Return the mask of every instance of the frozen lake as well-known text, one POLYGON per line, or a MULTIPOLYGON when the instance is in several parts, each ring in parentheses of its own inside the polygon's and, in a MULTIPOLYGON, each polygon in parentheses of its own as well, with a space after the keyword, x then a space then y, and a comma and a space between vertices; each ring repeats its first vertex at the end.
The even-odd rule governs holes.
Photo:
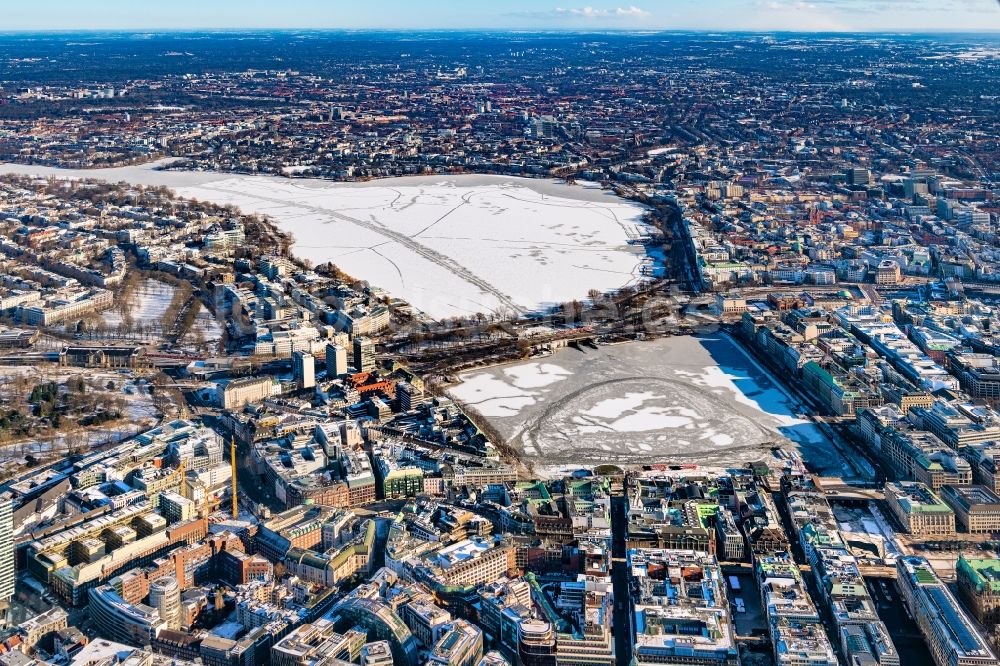
POLYGON ((4 164, 0 172, 92 178, 172 187, 180 196, 223 204, 234 204, 245 212, 269 215, 281 229, 294 235, 294 253, 317 264, 332 261, 348 274, 389 291, 431 316, 438 318, 504 310, 522 312, 585 297, 590 289, 608 291, 641 280, 661 269, 639 241, 650 231, 642 221, 645 208, 597 188, 539 179, 473 175, 404 177, 362 183, 194 172, 158 171, 150 165, 109 169, 83 170, 4 164))
POLYGON ((555 474, 579 466, 603 464, 695 463, 713 466, 733 466, 763 458, 773 443, 798 449, 809 467, 825 475, 852 476, 851 470, 819 428, 808 419, 802 406, 727 335, 675 337, 588 349, 565 349, 547 358, 464 373, 448 393, 464 407, 491 421, 539 474, 555 474))

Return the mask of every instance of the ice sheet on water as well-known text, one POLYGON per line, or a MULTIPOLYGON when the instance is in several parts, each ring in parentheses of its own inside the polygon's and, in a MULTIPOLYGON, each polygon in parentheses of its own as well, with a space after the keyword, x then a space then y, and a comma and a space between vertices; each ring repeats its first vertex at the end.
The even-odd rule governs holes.
POLYGON ((339 183, 323 180, 158 170, 155 165, 86 170, 57 169, 41 165, 0 165, 0 172, 83 178, 172 187, 182 196, 240 207, 244 212, 266 214, 295 237, 294 253, 315 263, 334 261, 343 271, 380 287, 436 318, 507 309, 536 310, 545 306, 586 297, 589 290, 609 291, 646 278, 644 268, 658 261, 633 242, 650 231, 642 219, 646 208, 595 188, 536 179, 473 175, 395 178, 364 183, 339 183))

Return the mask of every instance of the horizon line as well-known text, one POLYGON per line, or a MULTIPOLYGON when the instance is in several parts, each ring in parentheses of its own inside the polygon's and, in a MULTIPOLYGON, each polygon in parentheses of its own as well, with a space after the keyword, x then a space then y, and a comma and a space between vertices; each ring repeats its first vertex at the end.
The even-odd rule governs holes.
POLYGON ((161 33, 285 33, 406 33, 414 34, 431 33, 534 34, 616 34, 650 35, 675 33, 737 35, 772 35, 776 34, 797 35, 869 35, 920 36, 968 34, 973 35, 1000 35, 1000 28, 968 28, 891 30, 825 29, 821 30, 799 29, 744 29, 730 28, 724 29, 667 27, 661 28, 563 28, 555 27, 541 28, 403 28, 369 27, 358 28, 340 27, 166 27, 159 28, 143 27, 95 28, 12 28, 0 29, 0 36, 17 35, 39 35, 161 33))

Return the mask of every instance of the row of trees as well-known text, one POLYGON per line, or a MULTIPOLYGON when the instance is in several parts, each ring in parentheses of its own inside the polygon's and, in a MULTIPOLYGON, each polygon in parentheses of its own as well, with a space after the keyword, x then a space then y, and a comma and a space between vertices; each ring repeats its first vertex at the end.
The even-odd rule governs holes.
POLYGON ((121 318, 117 323, 108 323, 102 313, 94 313, 77 323, 75 332, 91 339, 112 339, 141 341, 169 337, 178 341, 186 339, 199 348, 206 344, 204 333, 194 326, 204 306, 197 296, 191 283, 168 274, 154 273, 133 268, 128 273, 115 295, 115 310, 121 318), (142 285, 151 281, 167 283, 173 288, 171 299, 164 311, 155 319, 137 321, 132 316, 141 292, 142 285))

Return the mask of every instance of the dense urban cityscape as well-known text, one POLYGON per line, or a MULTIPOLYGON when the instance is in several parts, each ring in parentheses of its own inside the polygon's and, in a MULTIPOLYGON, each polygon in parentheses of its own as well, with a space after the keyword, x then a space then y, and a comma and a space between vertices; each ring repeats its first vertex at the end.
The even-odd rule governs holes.
POLYGON ((662 32, 338 32, 290 31, 9 33, 0 40, 0 666, 623 666, 651 664, 818 666, 988 666, 1000 663, 1000 40, 996 33, 926 35, 662 32))

